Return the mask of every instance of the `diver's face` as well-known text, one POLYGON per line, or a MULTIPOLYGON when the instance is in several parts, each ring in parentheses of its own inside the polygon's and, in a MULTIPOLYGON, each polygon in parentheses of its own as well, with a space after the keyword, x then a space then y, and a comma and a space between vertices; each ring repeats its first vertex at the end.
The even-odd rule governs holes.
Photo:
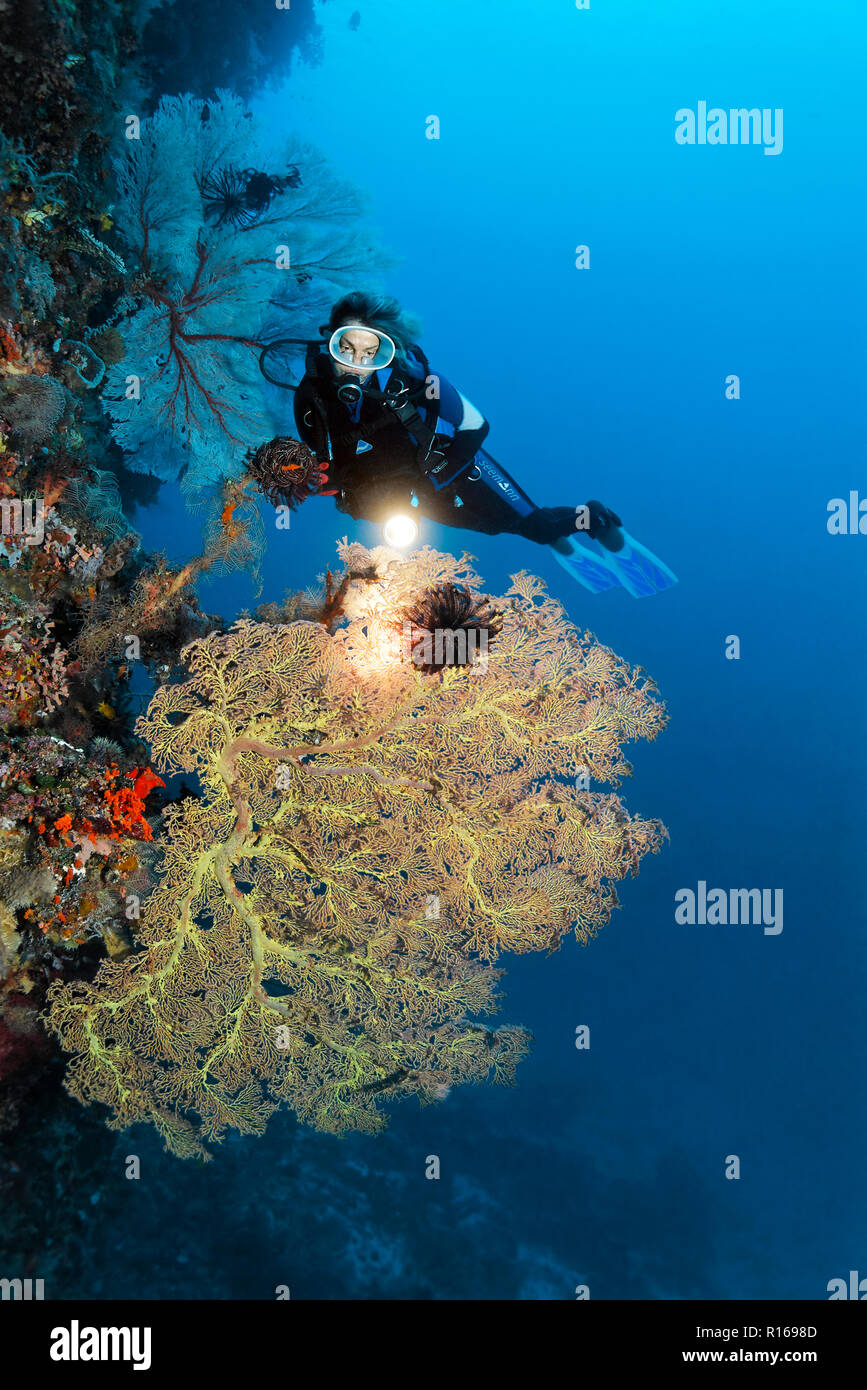
POLYGON ((380 347, 380 337, 371 331, 362 327, 347 328, 338 341, 338 350, 343 361, 339 362, 335 360, 335 371, 339 374, 354 374, 365 373, 374 370, 373 364, 380 347))

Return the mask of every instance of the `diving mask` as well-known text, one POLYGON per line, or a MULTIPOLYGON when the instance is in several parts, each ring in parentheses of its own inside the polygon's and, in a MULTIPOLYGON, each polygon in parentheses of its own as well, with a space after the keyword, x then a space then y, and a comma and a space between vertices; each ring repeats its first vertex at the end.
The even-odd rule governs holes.
POLYGON ((390 365, 394 359, 396 351, 395 344, 387 334, 356 323, 341 326, 331 334, 328 344, 329 355, 341 370, 338 375, 344 379, 337 389, 337 395, 345 404, 353 406, 361 399, 366 380, 375 372, 390 365))

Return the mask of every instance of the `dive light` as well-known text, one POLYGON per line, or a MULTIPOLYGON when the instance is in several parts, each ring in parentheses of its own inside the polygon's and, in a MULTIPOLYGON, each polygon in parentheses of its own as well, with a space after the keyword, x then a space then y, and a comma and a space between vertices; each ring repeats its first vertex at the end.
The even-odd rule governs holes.
POLYGON ((395 514, 387 520, 383 528, 383 536, 386 544, 395 548, 402 549, 412 544, 418 538, 418 527, 414 519, 405 514, 395 514))

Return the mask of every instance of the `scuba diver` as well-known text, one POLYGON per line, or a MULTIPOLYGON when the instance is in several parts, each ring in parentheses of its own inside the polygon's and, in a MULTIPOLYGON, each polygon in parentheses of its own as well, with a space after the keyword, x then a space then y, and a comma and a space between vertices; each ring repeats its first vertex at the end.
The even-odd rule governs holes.
POLYGON ((304 376, 295 389, 295 420, 300 439, 316 454, 320 482, 307 491, 336 497, 338 508, 353 518, 384 523, 387 544, 409 544, 418 532, 411 518, 412 510, 444 525, 490 534, 512 533, 551 547, 557 559, 576 580, 595 593, 621 585, 637 597, 660 591, 677 581, 671 571, 624 531, 618 515, 594 499, 581 506, 538 507, 482 446, 491 427, 473 404, 445 378, 432 370, 423 350, 414 343, 415 327, 393 298, 355 291, 334 304, 321 342, 281 339, 266 346, 259 361, 265 378, 283 387, 288 383, 273 374, 273 364, 286 346, 303 342, 307 350, 304 376))

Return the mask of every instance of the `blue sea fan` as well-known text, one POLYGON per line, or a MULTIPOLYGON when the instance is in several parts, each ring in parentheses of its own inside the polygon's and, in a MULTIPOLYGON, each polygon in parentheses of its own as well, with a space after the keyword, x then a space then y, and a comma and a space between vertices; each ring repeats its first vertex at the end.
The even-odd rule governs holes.
POLYGON ((160 298, 148 298, 122 325, 127 356, 110 369, 103 398, 111 417, 114 436, 129 454, 128 467, 166 479, 182 477, 186 487, 195 491, 236 473, 246 451, 272 432, 257 357, 257 338, 241 337, 243 308, 258 320, 261 305, 240 300, 246 277, 233 261, 209 261, 210 279, 201 294, 179 281, 156 292, 160 298))
POLYGON ((277 432, 257 359, 266 336, 313 336, 336 295, 366 279, 385 261, 359 234, 360 202, 355 190, 338 179, 321 154, 289 137, 275 150, 270 136, 231 93, 223 92, 207 103, 188 96, 164 98, 154 116, 141 122, 140 139, 128 141, 116 164, 120 194, 116 221, 138 257, 140 270, 119 326, 126 348, 125 358, 108 369, 103 396, 115 437, 128 454, 128 467, 167 479, 179 478, 192 493, 239 472, 246 452, 277 432), (215 194, 243 193, 243 211, 214 215, 215 194))

